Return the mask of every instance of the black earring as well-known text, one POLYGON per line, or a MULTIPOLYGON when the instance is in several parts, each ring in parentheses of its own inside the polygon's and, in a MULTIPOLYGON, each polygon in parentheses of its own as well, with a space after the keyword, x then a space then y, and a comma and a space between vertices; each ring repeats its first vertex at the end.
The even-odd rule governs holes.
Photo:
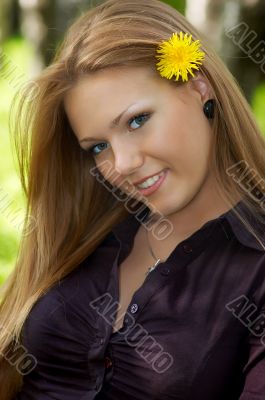
POLYGON ((208 120, 209 119, 213 119, 214 115, 214 99, 211 99, 207 101, 204 105, 203 109, 204 113, 208 120))

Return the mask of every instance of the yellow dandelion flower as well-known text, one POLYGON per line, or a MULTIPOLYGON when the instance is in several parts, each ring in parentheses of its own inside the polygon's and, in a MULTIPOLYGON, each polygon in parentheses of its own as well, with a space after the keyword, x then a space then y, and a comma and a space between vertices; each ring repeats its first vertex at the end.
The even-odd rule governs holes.
POLYGON ((155 57, 161 60, 156 64, 161 76, 166 78, 170 80, 174 74, 176 77, 176 82, 181 75, 183 82, 188 81, 188 72, 194 77, 193 69, 199 70, 198 64, 199 65, 203 63, 199 62, 204 59, 205 53, 200 50, 200 40, 192 41, 192 35, 184 34, 180 31, 179 37, 177 33, 173 33, 172 37, 168 40, 163 42, 157 49, 157 54, 162 54, 155 57))

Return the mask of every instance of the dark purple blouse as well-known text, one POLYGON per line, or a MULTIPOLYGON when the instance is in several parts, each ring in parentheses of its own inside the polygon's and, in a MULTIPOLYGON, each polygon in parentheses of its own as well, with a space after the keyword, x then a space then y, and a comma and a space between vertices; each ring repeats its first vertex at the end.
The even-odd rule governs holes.
MULTIPOLYGON (((24 326, 23 344, 30 355, 36 357, 36 366, 25 373, 23 387, 16 400, 211 400, 265 400, 265 251, 237 218, 232 209, 217 218, 209 221, 187 239, 178 244, 165 262, 160 263, 146 278, 141 287, 134 293, 125 315, 123 328, 112 334, 119 298, 118 273, 119 264, 129 255, 133 245, 134 237, 141 222, 132 214, 113 228, 98 248, 71 273, 53 287, 34 305, 24 326)), ((239 202, 236 206, 244 212, 243 202, 239 202)), ((143 212, 145 218, 148 214, 148 206, 143 212)), ((254 222, 259 230, 260 225, 255 218, 254 222)), ((265 232, 259 231, 264 241, 265 232)))

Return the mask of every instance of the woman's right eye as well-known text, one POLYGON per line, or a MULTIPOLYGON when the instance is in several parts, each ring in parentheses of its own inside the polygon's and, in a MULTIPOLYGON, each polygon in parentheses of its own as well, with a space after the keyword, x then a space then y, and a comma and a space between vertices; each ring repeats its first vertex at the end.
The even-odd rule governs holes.
POLYGON ((98 152, 94 152, 94 148, 95 149, 101 145, 105 145, 105 143, 99 143, 99 144, 91 146, 91 147, 85 150, 91 153, 95 156, 101 153, 101 150, 104 150, 104 148, 102 149, 98 152))

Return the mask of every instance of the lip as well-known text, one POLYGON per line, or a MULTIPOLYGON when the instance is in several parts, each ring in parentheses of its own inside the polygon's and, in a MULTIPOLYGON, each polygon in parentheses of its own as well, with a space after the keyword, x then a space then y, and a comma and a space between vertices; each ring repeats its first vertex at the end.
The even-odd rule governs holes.
POLYGON ((159 188, 162 184, 166 177, 169 171, 169 169, 164 169, 166 170, 162 170, 159 174, 162 172, 164 172, 164 173, 157 182, 156 182, 151 186, 145 189, 136 188, 138 192, 142 194, 144 196, 148 196, 152 194, 154 192, 159 189, 159 188))
POLYGON ((162 170, 161 170, 157 173, 153 174, 142 179, 132 183, 132 184, 136 186, 137 185, 143 182, 148 179, 157 175, 158 175, 164 171, 166 170, 164 169, 162 170))

